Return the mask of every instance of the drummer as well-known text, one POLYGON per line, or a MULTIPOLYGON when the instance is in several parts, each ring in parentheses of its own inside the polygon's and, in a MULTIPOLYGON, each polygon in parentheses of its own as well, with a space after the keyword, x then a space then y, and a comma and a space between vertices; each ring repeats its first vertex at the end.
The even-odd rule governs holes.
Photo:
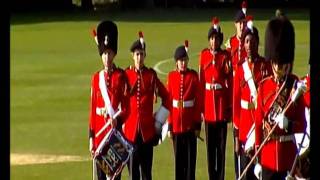
MULTIPOLYGON (((117 54, 117 48, 118 34, 117 25, 111 21, 101 21, 97 28, 97 33, 94 33, 96 42, 98 46, 98 51, 102 61, 103 68, 92 75, 91 90, 90 119, 89 120, 89 147, 92 157, 94 157, 98 146, 99 146, 102 140, 111 129, 114 128, 121 130, 121 126, 128 113, 128 101, 126 95, 126 80, 124 71, 115 65, 113 61, 117 54), (110 124, 110 126, 106 125, 110 124)), ((92 173, 97 176, 98 180, 106 180, 106 175, 97 162, 96 171, 92 173)), ((120 175, 114 179, 118 180, 120 179, 120 175)))
POLYGON ((292 73, 292 69, 294 58, 295 38, 293 25, 288 18, 284 16, 280 16, 269 21, 267 25, 265 37, 265 59, 271 61, 273 75, 265 79, 260 83, 259 88, 257 102, 257 109, 255 113, 256 117, 255 121, 256 131, 256 139, 255 143, 257 150, 261 146, 259 161, 262 166, 262 180, 277 179, 285 179, 289 170, 290 172, 297 150, 294 140, 293 134, 305 131, 306 123, 304 113, 304 104, 302 95, 293 97, 291 92, 297 92, 295 84, 300 79, 292 73), (263 144, 262 145, 263 140, 268 137, 270 139, 263 144), (295 104, 288 107, 288 104, 295 104), (274 131, 270 130, 275 127, 274 131), (294 101, 294 103, 290 103, 290 101, 294 101))

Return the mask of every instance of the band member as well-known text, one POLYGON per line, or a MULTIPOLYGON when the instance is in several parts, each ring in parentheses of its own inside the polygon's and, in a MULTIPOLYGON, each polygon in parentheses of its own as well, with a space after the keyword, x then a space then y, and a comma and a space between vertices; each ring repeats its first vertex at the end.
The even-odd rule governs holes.
POLYGON ((287 17, 276 17, 268 22, 265 37, 265 59, 271 60, 273 75, 265 79, 260 83, 258 93, 255 126, 256 140, 255 144, 257 149, 262 145, 259 160, 262 167, 262 180, 277 179, 285 179, 287 173, 291 168, 297 152, 297 148, 294 141, 294 133, 304 132, 306 125, 303 97, 296 94, 297 90, 295 90, 298 78, 292 72, 292 67, 294 59, 295 38, 293 25, 287 17), (261 142, 267 137, 269 137, 264 144, 261 142))
MULTIPOLYGON (((126 77, 124 71, 116 66, 113 61, 117 53, 117 48, 118 32, 116 24, 111 21, 102 21, 97 28, 97 33, 94 33, 96 42, 98 46, 99 54, 101 57, 103 65, 103 69, 97 72, 92 76, 91 89, 91 100, 90 113, 89 128, 90 150, 93 157, 96 150, 107 133, 113 128, 117 128, 121 131, 121 125, 126 118, 128 111, 128 101, 126 97, 126 77), (105 125, 110 123, 110 127, 105 125)), ((96 169, 97 176, 99 180, 106 180, 106 175, 97 164, 96 169)), ((114 179, 120 179, 120 174, 119 176, 114 179)))
POLYGON ((225 172, 225 155, 227 131, 227 125, 228 121, 231 117, 231 112, 232 110, 228 92, 229 90, 231 81, 230 76, 232 70, 229 53, 225 50, 221 50, 221 44, 223 40, 223 34, 219 25, 219 19, 215 16, 212 21, 212 27, 209 29, 207 39, 208 37, 209 47, 201 51, 199 66, 201 89, 204 96, 203 113, 205 125, 208 171, 210 180, 217 179, 223 180, 225 172))
POLYGON ((201 126, 201 93, 199 93, 200 85, 197 71, 188 68, 188 63, 189 59, 188 54, 188 41, 185 41, 185 46, 179 46, 175 51, 174 57, 176 64, 176 70, 170 72, 168 75, 167 87, 171 102, 170 112, 168 120, 169 126, 168 136, 172 138, 175 158, 175 180, 195 180, 195 174, 197 150, 197 138, 200 134, 201 126))
POLYGON ((149 68, 144 65, 144 61, 146 56, 146 44, 144 40, 142 32, 139 32, 139 39, 133 43, 130 49, 134 65, 126 69, 125 72, 128 79, 129 87, 130 109, 130 113, 123 127, 124 133, 128 140, 134 144, 136 149, 129 161, 129 174, 131 180, 139 180, 140 176, 144 180, 152 180, 153 147, 159 140, 156 132, 155 123, 155 119, 153 115, 153 107, 156 97, 161 96, 162 104, 167 109, 169 109, 168 100, 168 94, 165 86, 161 82, 157 76, 156 72, 151 68, 149 68))
MULTIPOLYGON (((230 75, 231 77, 232 81, 230 89, 230 93, 229 96, 232 97, 231 103, 231 105, 234 97, 234 83, 233 79, 236 71, 237 65, 238 62, 245 57, 245 51, 243 47, 243 44, 241 44, 241 39, 244 27, 245 27, 246 23, 245 19, 247 11, 247 2, 243 1, 241 5, 241 10, 238 10, 234 18, 234 23, 236 31, 235 35, 234 35, 226 41, 225 45, 228 52, 230 52, 231 59, 232 65, 232 72, 234 72, 230 75)), ((237 179, 239 175, 239 171, 238 167, 240 163, 240 159, 236 152, 234 154, 234 159, 235 169, 236 179, 237 179)), ((234 152, 236 149, 236 143, 235 136, 237 132, 236 131, 237 127, 234 122, 234 117, 232 117, 233 123, 233 131, 234 141, 234 152)))
MULTIPOLYGON (((258 30, 253 25, 253 17, 248 15, 246 18, 247 20, 246 26, 244 31, 242 35, 241 42, 244 46, 246 53, 246 57, 240 60, 237 65, 237 69, 236 73, 234 77, 234 96, 233 107, 234 122, 237 128, 236 129, 237 133, 235 139, 236 153, 240 155, 240 159, 241 173, 250 161, 251 157, 250 157, 254 150, 254 142, 252 139, 252 145, 246 149, 247 140, 249 135, 254 135, 254 122, 255 118, 254 113, 256 108, 257 102, 257 87, 261 80, 272 74, 272 70, 270 62, 266 60, 258 54, 259 37, 258 30)), ((255 179, 254 170, 252 165, 244 177, 241 179, 246 179, 251 180, 255 179)))

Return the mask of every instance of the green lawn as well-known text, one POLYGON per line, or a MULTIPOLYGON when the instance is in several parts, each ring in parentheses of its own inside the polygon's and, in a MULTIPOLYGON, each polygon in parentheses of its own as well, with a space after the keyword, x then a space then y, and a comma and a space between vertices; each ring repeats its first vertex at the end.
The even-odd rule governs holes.
MULTIPOLYGON (((119 41, 118 54, 115 61, 120 67, 125 68, 131 64, 129 49, 132 42, 137 39, 139 29, 144 32, 147 45, 147 55, 146 64, 153 67, 156 63, 173 57, 174 50, 178 45, 182 45, 186 38, 190 43, 190 66, 197 70, 199 52, 207 46, 207 34, 212 16, 219 16, 221 20, 221 27, 224 34, 225 40, 234 33, 233 21, 234 9, 220 9, 192 10, 172 9, 170 10, 140 11, 136 13, 132 12, 108 12, 85 13, 73 12, 60 14, 56 13, 24 14, 12 14, 11 22, 10 50, 11 54, 10 69, 10 95, 11 101, 10 105, 11 123, 10 133, 11 137, 11 153, 32 154, 75 155, 88 158, 88 128, 90 85, 91 74, 103 67, 95 43, 90 34, 92 28, 102 19, 112 19, 117 23, 119 31, 119 41)), ((11 179, 16 180, 20 179, 29 180, 45 179, 49 180, 66 179, 91 179, 91 162, 86 160, 81 162, 70 162, 40 165, 11 165, 11 179)), ((285 10, 295 26, 296 42, 294 72, 301 77, 308 72, 309 48, 310 35, 309 31, 309 11, 304 9, 285 10)), ((174 179, 173 156, 173 149, 170 141, 166 141, 155 149, 154 153, 153 174, 155 180, 166 179, 174 179)), ((266 24, 270 17, 274 16, 274 9, 262 10, 249 11, 255 18, 254 25, 258 28, 261 41, 259 51, 263 56, 264 33, 266 24)), ((199 140, 196 175, 196 179, 208 179, 205 144, 199 140)), ((234 179, 233 164, 231 123, 229 125, 226 158, 226 179, 234 179)), ((164 72, 168 72, 175 67, 172 59, 158 67, 164 72)), ((166 82, 166 75, 158 74, 162 81, 166 82)), ((126 168, 123 172, 123 179, 127 179, 127 171, 126 168)))

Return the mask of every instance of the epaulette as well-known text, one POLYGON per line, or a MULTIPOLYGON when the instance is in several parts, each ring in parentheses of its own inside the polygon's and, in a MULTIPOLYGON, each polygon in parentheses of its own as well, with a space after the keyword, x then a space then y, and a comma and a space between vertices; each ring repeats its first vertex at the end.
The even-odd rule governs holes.
POLYGON ((264 63, 267 62, 269 62, 262 56, 258 55, 258 59, 263 61, 264 63))
POLYGON ((119 72, 121 73, 119 74, 124 74, 125 72, 125 70, 121 69, 123 68, 117 67, 114 69, 119 72))
POLYGON ((259 83, 261 85, 265 83, 265 81, 272 78, 272 75, 271 75, 269 76, 268 76, 261 80, 259 83))
POLYGON ((300 80, 304 80, 308 78, 306 77, 309 75, 305 75, 301 77, 300 80))
POLYGON ((193 69, 189 69, 190 72, 194 75, 198 77, 198 75, 197 71, 196 71, 193 69))
POLYGON ((221 49, 221 52, 225 55, 227 56, 231 53, 225 49, 221 49))
POLYGON ((151 67, 147 68, 156 76, 157 76, 157 72, 151 67))
POLYGON ((242 59, 239 61, 237 63, 238 66, 242 65, 245 61, 244 57, 243 59, 242 59))
POLYGON ((97 71, 95 71, 94 75, 99 74, 101 70, 97 71))
POLYGON ((127 67, 126 70, 133 70, 133 66, 131 65, 127 67))
POLYGON ((206 51, 209 51, 209 48, 205 48, 200 52, 202 53, 206 51))
POLYGON ((155 73, 157 72, 151 67, 148 67, 147 69, 155 73))

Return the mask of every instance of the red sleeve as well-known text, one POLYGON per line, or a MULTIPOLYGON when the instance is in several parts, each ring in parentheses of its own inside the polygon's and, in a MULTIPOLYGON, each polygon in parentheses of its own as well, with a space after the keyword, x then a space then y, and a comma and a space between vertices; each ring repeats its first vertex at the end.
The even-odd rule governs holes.
POLYGON ((125 75, 125 73, 123 73, 120 79, 122 87, 121 88, 121 93, 120 93, 122 96, 120 100, 121 104, 120 123, 123 124, 127 118, 129 114, 129 109, 130 111, 129 104, 130 100, 129 93, 129 88, 127 79, 125 75))
POLYGON ((238 67, 235 73, 234 80, 233 86, 234 84, 233 91, 233 123, 235 128, 238 129, 239 129, 240 117, 240 111, 241 105, 240 107, 241 95, 240 78, 240 74, 239 67, 238 67))
MULTIPOLYGON (((204 93, 200 93, 196 91, 201 90, 202 87, 200 83, 198 75, 196 73, 195 80, 196 96, 195 98, 196 108, 195 121, 196 119, 197 123, 201 123, 202 121, 201 116, 201 112, 203 112, 202 110, 204 102, 203 103, 203 99, 204 93)), ((201 92, 203 92, 202 90, 201 92)))
POLYGON ((227 89, 227 96, 226 96, 228 104, 227 103, 226 114, 226 118, 228 119, 232 118, 232 108, 233 104, 232 97, 232 82, 233 78, 232 73, 232 66, 229 52, 228 51, 224 51, 226 52, 226 57, 224 61, 224 65, 225 77, 225 82, 227 89))
POLYGON ((172 114, 173 110, 172 103, 172 94, 171 89, 172 91, 171 87, 170 74, 169 72, 167 79, 167 89, 168 95, 169 107, 168 109, 170 113, 169 112, 168 121, 169 130, 171 131, 172 129, 172 114))
POLYGON ((96 95, 95 90, 96 92, 95 83, 95 76, 93 76, 91 82, 91 90, 90 94, 91 92, 90 99, 90 109, 89 126, 89 138, 92 138, 94 142, 94 140, 95 135, 94 131, 96 115, 96 95))
POLYGON ((204 106, 205 106, 204 104, 205 100, 204 102, 205 88, 205 77, 204 72, 202 59, 203 57, 202 58, 202 53, 200 53, 199 62, 199 80, 200 85, 199 89, 202 95, 201 100, 202 104, 201 105, 201 113, 204 113, 204 106))
POLYGON ((298 98, 296 103, 293 104, 291 109, 290 110, 290 114, 288 113, 289 116, 288 119, 291 120, 292 124, 292 132, 295 133, 301 133, 305 132, 306 127, 305 110, 304 101, 303 96, 302 96, 298 98))
POLYGON ((156 76, 156 86, 158 90, 158 93, 161 98, 162 106, 163 106, 168 109, 169 109, 170 104, 169 95, 169 94, 166 88, 163 84, 156 75, 155 78, 156 76))
POLYGON ((257 109, 255 111, 255 143, 256 147, 260 146, 261 142, 262 142, 263 134, 263 124, 264 112, 264 108, 262 103, 263 97, 262 86, 259 86, 258 89, 257 105, 257 109))

